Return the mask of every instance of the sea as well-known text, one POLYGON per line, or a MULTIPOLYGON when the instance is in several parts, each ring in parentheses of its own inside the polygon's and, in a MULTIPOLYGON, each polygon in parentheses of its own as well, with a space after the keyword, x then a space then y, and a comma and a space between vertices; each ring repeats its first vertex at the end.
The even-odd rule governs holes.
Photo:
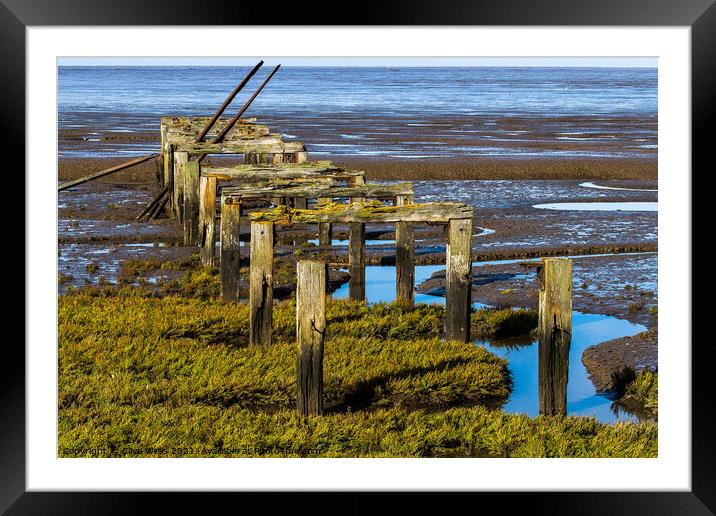
MULTIPOLYGON (((271 132, 284 134, 287 140, 303 140, 313 158, 344 157, 397 159, 496 158, 652 158, 656 157, 658 115, 657 68, 459 67, 300 67, 284 66, 279 71, 244 114, 270 126, 271 132)), ((163 116, 210 116, 248 71, 249 67, 215 66, 59 66, 58 71, 58 120, 60 157, 97 157, 142 155, 158 149, 159 118, 163 116)), ((270 71, 265 65, 233 102, 226 113, 233 116, 270 71)))

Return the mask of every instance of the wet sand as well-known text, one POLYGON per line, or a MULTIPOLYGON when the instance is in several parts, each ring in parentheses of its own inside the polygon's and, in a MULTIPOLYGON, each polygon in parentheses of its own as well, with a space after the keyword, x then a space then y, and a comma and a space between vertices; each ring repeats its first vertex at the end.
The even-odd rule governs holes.
MULTIPOLYGON (((415 163, 395 160, 339 158, 332 161, 347 168, 365 171, 368 180, 423 180, 532 179, 565 180, 658 179, 657 160, 632 158, 626 159, 521 159, 493 159, 481 158, 467 161, 459 159, 443 160, 426 160, 415 163)), ((59 158, 59 181, 66 181, 83 177, 92 173, 127 161, 132 158, 59 158)), ((150 183, 156 180, 157 169, 154 161, 150 161, 98 180, 103 183, 150 183)), ((227 165, 244 162, 242 160, 217 157, 211 157, 207 163, 218 165, 227 165)))

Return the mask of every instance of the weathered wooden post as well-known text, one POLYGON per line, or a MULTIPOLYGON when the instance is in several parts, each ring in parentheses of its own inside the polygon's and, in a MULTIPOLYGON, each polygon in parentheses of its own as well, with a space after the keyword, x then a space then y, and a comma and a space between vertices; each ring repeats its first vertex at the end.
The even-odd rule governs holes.
MULTIPOLYGON (((355 300, 365 300, 365 223, 349 223, 349 269, 350 273, 349 288, 349 298, 355 300)), ((355 176, 350 179, 350 185, 364 185, 365 181, 363 176, 355 176)), ((350 202, 363 202, 364 198, 351 198, 350 202)))
MULTIPOLYGON (((414 267, 415 263, 414 244, 414 223, 410 222, 398 222, 396 225, 395 235, 396 241, 396 300, 400 303, 410 306, 414 305, 414 267)), ((396 206, 402 206, 413 204, 413 195, 398 195, 396 198, 396 206)))
MULTIPOLYGON (((298 197, 293 199, 293 207, 297 209, 307 209, 307 198, 303 197, 298 197)), ((305 163, 308 159, 308 153, 305 151, 301 151, 294 153, 293 161, 296 163, 305 163)))
POLYGON ((183 224, 183 210, 184 182, 185 168, 188 162, 188 153, 184 152, 174 152, 173 169, 173 200, 176 217, 176 219, 179 224, 183 224))
POLYGON ((272 341, 273 278, 274 234, 274 222, 251 222, 250 262, 249 308, 250 330, 249 345, 270 345, 272 341))
POLYGON ((221 293, 223 301, 238 301, 240 297, 239 283, 240 279, 240 223, 241 203, 236 199, 222 195, 221 202, 220 245, 220 269, 221 293))
POLYGON ((168 192, 170 207, 168 211, 174 213, 175 217, 177 211, 174 203, 175 199, 174 188, 175 190, 174 179, 175 158, 174 145, 168 143, 167 150, 164 157, 165 177, 165 183, 168 187, 168 192))
POLYGON ((323 406, 323 352, 326 323, 325 307, 327 274, 327 264, 319 261, 309 260, 302 260, 297 263, 296 318, 297 354, 297 409, 299 416, 313 416, 322 414, 323 406))
POLYGON ((199 192, 199 233, 198 237, 199 241, 201 261, 204 266, 214 266, 215 244, 215 225, 216 197, 217 179, 214 177, 206 177, 202 176, 200 179, 199 192))
MULTIPOLYGON (((332 243, 332 228, 331 223, 319 223, 318 227, 319 245, 324 246, 330 246, 332 243)), ((321 207, 324 206, 333 200, 330 198, 317 198, 317 207, 321 207)))
POLYGON ((200 172, 200 166, 198 162, 187 162, 183 164, 184 174, 183 213, 183 223, 184 245, 198 245, 199 241, 199 194, 200 172))
POLYGON ((469 342, 470 338, 471 286, 471 254, 472 218, 468 219, 453 219, 449 221, 448 234, 448 241, 446 247, 446 307, 445 336, 446 340, 469 342))
POLYGON ((565 258, 543 258, 537 274, 539 291, 538 347, 539 407, 540 414, 551 415, 567 415, 567 392, 569 353, 572 329, 572 260, 565 258))

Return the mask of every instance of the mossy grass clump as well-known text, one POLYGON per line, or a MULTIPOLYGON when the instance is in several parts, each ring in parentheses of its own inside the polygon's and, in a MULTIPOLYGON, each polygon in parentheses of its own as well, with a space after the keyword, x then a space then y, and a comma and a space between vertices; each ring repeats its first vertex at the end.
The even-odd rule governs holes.
MULTIPOLYGON (((59 298, 60 410, 80 406, 103 405, 134 405, 148 408, 160 403, 175 406, 200 403, 227 407, 236 405, 245 408, 285 408, 295 405, 295 303, 277 304, 274 311, 274 346, 247 347, 249 329, 246 305, 180 297, 114 296, 76 294, 59 298)), ((429 306, 413 311, 389 305, 368 307, 361 303, 334 301, 327 305, 328 330, 324 356, 325 402, 348 409, 393 405, 446 405, 470 402, 501 404, 510 393, 511 382, 505 361, 472 344, 441 341, 431 335, 439 318, 429 306)))
POLYGON ((500 308, 487 308, 478 310, 472 313, 471 318, 471 328, 473 337, 486 339, 490 338, 499 339, 503 339, 530 334, 530 332, 536 328, 538 323, 538 315, 536 310, 530 309, 513 309, 509 307, 504 307, 500 308))
POLYGON ((658 412, 658 373, 650 370, 639 371, 634 379, 626 387, 624 398, 631 400, 640 404, 647 410, 655 414, 658 412))

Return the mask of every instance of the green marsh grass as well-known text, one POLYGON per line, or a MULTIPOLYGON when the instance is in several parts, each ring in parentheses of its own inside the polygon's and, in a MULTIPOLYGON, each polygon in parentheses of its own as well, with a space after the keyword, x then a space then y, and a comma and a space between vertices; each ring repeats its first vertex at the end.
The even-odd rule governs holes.
MULTIPOLYGON (((473 344, 443 341, 438 337, 445 308, 418 304, 413 310, 394 304, 371 305, 344 300, 328 301, 324 366, 326 415, 302 420, 295 415, 295 303, 277 303, 274 310, 274 346, 248 347, 248 310, 244 304, 219 302, 213 295, 192 288, 188 298, 182 290, 171 296, 142 287, 77 288, 58 298, 59 331, 58 440, 60 456, 110 456, 114 457, 167 456, 427 457, 444 456, 518 457, 636 457, 657 455, 657 426, 648 424, 602 425, 590 418, 535 418, 505 414, 497 409, 511 393, 511 380, 506 361, 473 344)), ((491 328, 500 328, 505 314, 472 315, 491 328)), ((193 270, 192 284, 201 283, 213 273, 193 270)))

